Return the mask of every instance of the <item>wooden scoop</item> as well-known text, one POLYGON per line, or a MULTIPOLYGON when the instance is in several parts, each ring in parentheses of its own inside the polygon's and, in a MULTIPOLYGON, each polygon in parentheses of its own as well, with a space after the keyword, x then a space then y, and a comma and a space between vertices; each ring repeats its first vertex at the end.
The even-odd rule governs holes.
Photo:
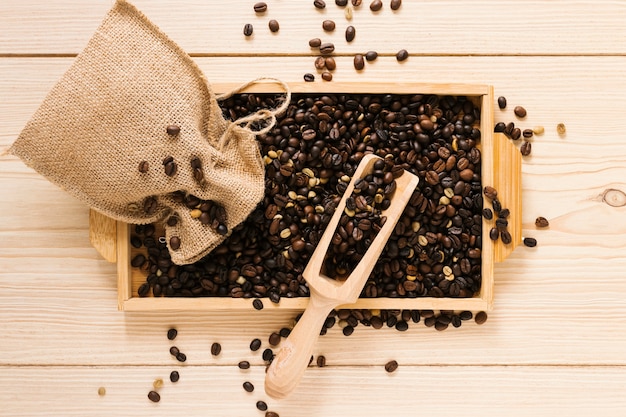
POLYGON ((282 347, 275 357, 267 372, 265 382, 265 391, 271 397, 277 399, 284 398, 295 389, 309 363, 315 342, 319 336, 322 326, 330 311, 339 305, 350 304, 356 302, 387 241, 419 181, 416 176, 408 172, 396 179, 396 189, 391 198, 391 206, 382 213, 387 219, 362 259, 346 279, 341 281, 328 278, 322 274, 322 266, 329 246, 345 207, 346 200, 352 193, 355 181, 364 177, 372 171, 373 164, 380 158, 370 153, 362 159, 305 269, 302 274, 309 286, 310 296, 307 308, 287 339, 282 342, 282 347))

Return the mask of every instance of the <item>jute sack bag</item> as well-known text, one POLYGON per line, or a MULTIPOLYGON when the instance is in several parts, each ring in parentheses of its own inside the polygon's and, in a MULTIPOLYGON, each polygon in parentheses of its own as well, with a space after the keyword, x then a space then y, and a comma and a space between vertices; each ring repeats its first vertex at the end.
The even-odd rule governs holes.
MULTIPOLYGON (((190 57, 131 4, 121 0, 116 2, 86 47, 51 91, 9 150, 42 175, 94 209, 117 220, 137 224, 162 222, 172 261, 178 264, 192 263, 203 257, 224 240, 227 231, 243 221, 262 199, 264 192, 264 167, 255 135, 269 130, 276 121, 275 116, 286 109, 290 95, 286 85, 286 100, 273 111, 266 109, 231 123, 224 119, 216 96, 200 70, 190 57), (202 222, 184 197, 189 195, 220 208, 222 226, 217 228, 215 222, 202 222)), ((228 97, 240 89, 223 96, 228 97)))

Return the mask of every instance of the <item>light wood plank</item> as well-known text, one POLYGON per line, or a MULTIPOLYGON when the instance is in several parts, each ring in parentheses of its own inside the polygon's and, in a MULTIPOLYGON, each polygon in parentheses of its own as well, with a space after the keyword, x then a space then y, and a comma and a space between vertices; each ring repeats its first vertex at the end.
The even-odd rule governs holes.
POLYGON ((241 417, 264 415, 255 408, 256 401, 261 400, 281 416, 303 417, 314 416, 405 416, 426 415, 435 417, 480 416, 550 416, 561 414, 569 417, 599 415, 606 417, 622 417, 626 402, 623 391, 626 386, 626 372, 624 368, 568 367, 412 367, 401 364, 395 373, 387 375, 382 366, 354 368, 329 366, 324 368, 311 367, 307 370, 300 386, 287 400, 273 401, 263 392, 264 369, 258 366, 244 372, 233 366, 182 366, 173 363, 156 367, 148 366, 109 367, 1 367, 4 378, 0 378, 0 399, 5 415, 15 417, 54 415, 73 416, 170 416, 183 414, 190 417, 212 415, 241 417), (161 398, 160 403, 151 403, 146 396, 155 378, 164 378, 165 384, 159 391, 161 398), (175 385, 168 380, 169 372, 175 369, 180 372, 180 380, 175 385), (250 381, 256 387, 253 393, 246 393, 241 386, 244 381, 250 381), (101 397, 96 393, 99 387, 106 388, 106 395, 101 397))
MULTIPOLYGON (((347 22, 343 11, 330 0, 325 11, 317 11, 310 1, 269 2, 268 13, 257 17, 252 9, 253 2, 243 0, 189 1, 175 5, 165 0, 134 0, 134 4, 189 53, 220 55, 237 54, 314 55, 307 43, 310 38, 319 37, 336 43, 336 54, 350 54, 372 50, 393 55, 403 47, 415 55, 538 54, 626 54, 626 29, 623 24, 626 19, 626 4, 619 1, 597 3, 585 1, 507 1, 489 0, 473 1, 469 7, 463 0, 405 1, 399 11, 392 12, 387 3, 379 13, 372 13, 367 6, 369 2, 354 10, 352 22, 347 22), (349 44, 344 39, 345 27, 350 23, 357 28, 356 40, 349 44), (331 34, 325 33, 320 26, 324 19, 335 19, 338 28, 331 34), (271 34, 266 25, 269 19, 279 20, 281 27, 279 33, 271 34), (253 23, 255 31, 251 38, 245 38, 241 31, 245 23, 253 23)), ((0 7, 3 24, 0 40, 0 54, 75 54, 82 50, 112 4, 112 0, 83 1, 65 0, 51 3, 40 0, 26 0, 18 2, 3 2, 0 7)))

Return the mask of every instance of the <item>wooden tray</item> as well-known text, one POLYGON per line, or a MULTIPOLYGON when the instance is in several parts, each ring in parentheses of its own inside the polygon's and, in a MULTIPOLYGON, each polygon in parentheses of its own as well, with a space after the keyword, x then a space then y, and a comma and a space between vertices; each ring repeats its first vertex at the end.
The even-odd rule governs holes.
MULTIPOLYGON (((482 184, 496 187, 502 206, 510 209, 509 230, 512 236, 512 243, 506 246, 499 240, 495 243, 487 237, 494 221, 483 221, 482 276, 482 285, 477 295, 471 298, 363 298, 344 308, 373 309, 415 309, 489 311, 493 308, 494 288, 494 263, 503 261, 521 241, 521 153, 503 134, 493 134, 493 121, 494 98, 492 85, 450 84, 392 83, 363 84, 333 83, 294 83, 289 85, 293 93, 415 94, 460 95, 471 97, 481 108, 481 139, 480 144, 482 155, 482 184)), ((215 310, 252 309, 252 299, 217 297, 182 298, 176 297, 138 297, 137 289, 145 280, 143 273, 131 265, 130 225, 109 218, 93 210, 90 213, 90 242, 106 260, 117 263, 118 285, 118 309, 128 311, 215 310)), ((294 298, 282 298, 278 305, 267 300, 264 304, 269 309, 281 309, 303 310, 309 301, 307 297, 294 298)), ((275 84, 254 84, 244 92, 267 93, 280 93, 275 84)), ((238 85, 221 84, 212 86, 217 93, 233 90, 238 85)))

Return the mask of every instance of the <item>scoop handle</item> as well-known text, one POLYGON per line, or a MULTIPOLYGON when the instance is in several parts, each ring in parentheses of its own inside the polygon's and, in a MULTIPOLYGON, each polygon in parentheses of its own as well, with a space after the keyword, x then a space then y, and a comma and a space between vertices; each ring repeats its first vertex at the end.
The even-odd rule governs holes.
POLYGON ((287 339, 282 342, 281 348, 275 357, 267 372, 265 379, 265 392, 274 399, 283 399, 296 388, 305 371, 308 366, 315 343, 320 333, 322 326, 330 311, 336 306, 336 302, 324 298, 311 292, 309 304, 298 322, 291 332, 287 339))

